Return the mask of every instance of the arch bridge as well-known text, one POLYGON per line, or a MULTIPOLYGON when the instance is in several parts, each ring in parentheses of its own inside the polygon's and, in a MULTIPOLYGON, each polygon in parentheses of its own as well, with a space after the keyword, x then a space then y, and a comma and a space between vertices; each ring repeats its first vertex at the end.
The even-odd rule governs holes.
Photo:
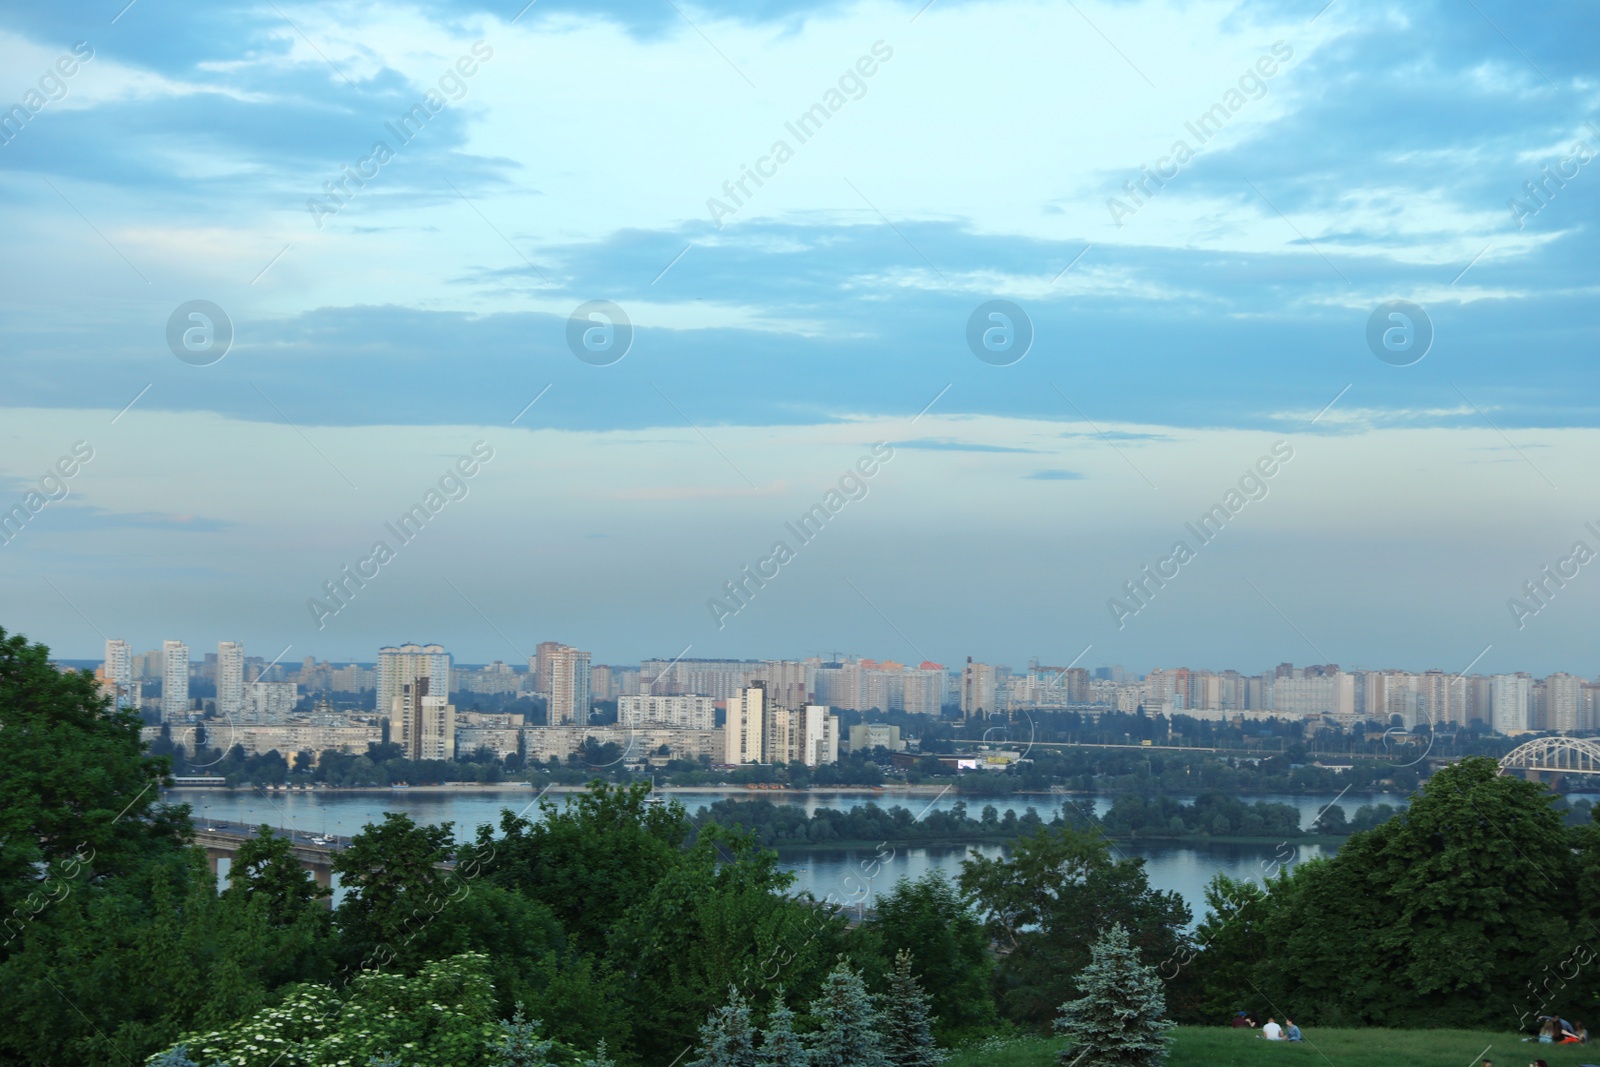
POLYGON ((1568 775, 1600 775, 1600 742, 1593 739, 1563 737, 1559 736, 1535 739, 1518 746, 1499 760, 1501 772, 1518 771, 1530 779, 1554 782, 1568 775))

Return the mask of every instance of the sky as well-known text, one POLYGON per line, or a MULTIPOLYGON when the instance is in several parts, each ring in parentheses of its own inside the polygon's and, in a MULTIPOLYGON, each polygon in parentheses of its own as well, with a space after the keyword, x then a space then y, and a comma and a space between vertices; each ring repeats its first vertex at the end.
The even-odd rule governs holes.
POLYGON ((544 639, 591 649, 595 661, 852 654, 884 659, 1260 670, 1283 661, 1375 668, 1600 673, 1591 642, 1600 594, 1600 499, 1589 483, 1600 449, 1596 219, 1600 217, 1600 24, 1578 3, 1143 0, 863 2, 339 3, 96 1, 0 11, 0 624, 71 658, 98 658, 106 638, 186 640, 196 656, 229 639, 264 657, 372 660, 381 644, 436 640, 463 662, 521 661, 544 639))

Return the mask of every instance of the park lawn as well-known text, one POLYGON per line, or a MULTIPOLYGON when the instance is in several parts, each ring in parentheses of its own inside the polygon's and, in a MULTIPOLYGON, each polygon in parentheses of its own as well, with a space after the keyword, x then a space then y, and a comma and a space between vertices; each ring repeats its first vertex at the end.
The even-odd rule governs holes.
MULTIPOLYGON (((1303 1043, 1267 1043, 1253 1032, 1221 1027, 1179 1027, 1166 1067, 1257 1067, 1274 1063, 1299 1067, 1324 1067, 1330 1061, 1340 1067, 1471 1067, 1486 1053, 1497 1067, 1522 1067, 1541 1057, 1552 1067, 1569 1067, 1600 1062, 1600 1046, 1556 1046, 1522 1042, 1520 1034, 1457 1030, 1309 1029, 1303 1043)), ((951 1054, 944 1067, 1052 1067, 1064 1040, 1027 1039, 990 1053, 971 1049, 951 1054)))

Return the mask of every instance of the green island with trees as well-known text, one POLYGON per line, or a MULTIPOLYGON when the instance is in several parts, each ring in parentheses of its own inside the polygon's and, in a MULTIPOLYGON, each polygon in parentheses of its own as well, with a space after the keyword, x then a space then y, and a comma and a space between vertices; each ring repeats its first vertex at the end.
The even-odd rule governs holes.
MULTIPOLYGON (((760 834, 800 826, 788 815, 726 809, 697 820, 678 803, 649 804, 649 783, 594 783, 527 818, 508 812, 461 843, 451 825, 419 825, 400 813, 366 826, 332 861, 345 892, 337 907, 269 828, 240 845, 220 893, 185 807, 160 800, 170 762, 141 745, 138 717, 110 706, 88 675, 57 670, 44 647, 0 632, 0 1063, 47 1067, 153 1063, 169 1067, 534 1067, 756 1067, 925 1067, 933 1065, 1253 1064, 1281 1060, 1464 1065, 1483 1055, 1533 1057, 1520 1043, 1552 1012, 1581 1020, 1600 1000, 1592 941, 1600 908, 1600 824, 1575 824, 1546 787, 1501 774, 1493 758, 1468 755, 1428 777, 1401 812, 1350 835, 1335 856, 1276 866, 1255 880, 1213 878, 1204 915, 1149 883, 1142 860, 1116 855, 1102 827, 1068 821, 1022 826, 1003 855, 970 855, 955 879, 933 874, 883 890, 867 918, 797 891, 760 834), (1308 1040, 1274 1047, 1226 1024, 1239 1011, 1293 1016, 1308 1040)), ((1235 823, 1224 798, 1175 808, 1147 795, 1105 820, 1132 831, 1235 823)), ((1586 1058, 1576 1047, 1532 1046, 1555 1067, 1586 1058)))

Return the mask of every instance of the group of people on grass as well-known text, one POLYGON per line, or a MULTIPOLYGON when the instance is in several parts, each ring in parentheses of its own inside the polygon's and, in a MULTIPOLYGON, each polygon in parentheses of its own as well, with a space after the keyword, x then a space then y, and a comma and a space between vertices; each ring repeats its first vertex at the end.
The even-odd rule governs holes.
POLYGON ((1581 1022, 1570 1022, 1558 1016, 1541 1016, 1537 1040, 1541 1043, 1570 1044, 1588 1042, 1588 1031, 1581 1022))
MULTIPOLYGON (((1280 1026, 1273 1017, 1269 1016, 1265 1024, 1260 1026, 1261 1032, 1258 1036, 1268 1040, 1276 1040, 1299 1041, 1303 1040, 1301 1031, 1292 1019, 1286 1017, 1284 1025, 1280 1026)), ((1243 1011, 1238 1011, 1230 1024, 1235 1029, 1256 1029, 1258 1025, 1253 1016, 1243 1011)))

